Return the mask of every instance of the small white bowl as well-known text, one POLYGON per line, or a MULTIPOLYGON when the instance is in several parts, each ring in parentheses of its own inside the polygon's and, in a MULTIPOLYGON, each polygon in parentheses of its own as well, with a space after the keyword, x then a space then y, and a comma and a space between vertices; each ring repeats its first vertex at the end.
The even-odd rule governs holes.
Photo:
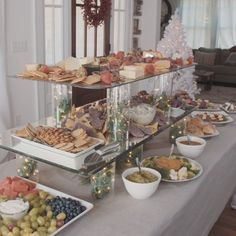
POLYGON ((146 168, 142 167, 142 169, 151 173, 158 177, 159 178, 155 181, 150 183, 136 183, 128 180, 126 177, 127 176, 139 170, 138 167, 134 167, 126 170, 122 173, 122 177, 125 187, 127 191, 133 198, 142 200, 143 199, 149 198, 150 196, 154 194, 158 187, 161 180, 161 174, 157 171, 153 169, 149 168, 146 168))
POLYGON ((3 212, 0 211, 0 214, 3 219, 9 219, 15 221, 16 221, 24 217, 27 213, 29 209, 29 204, 27 204, 26 208, 20 212, 14 213, 15 214, 10 214, 3 212))
POLYGON ((193 136, 189 136, 191 141, 195 141, 201 143, 200 145, 192 145, 182 144, 181 141, 188 141, 188 140, 187 136, 183 136, 176 139, 176 143, 178 151, 184 156, 194 159, 201 155, 206 145, 206 141, 204 139, 197 137, 193 136))

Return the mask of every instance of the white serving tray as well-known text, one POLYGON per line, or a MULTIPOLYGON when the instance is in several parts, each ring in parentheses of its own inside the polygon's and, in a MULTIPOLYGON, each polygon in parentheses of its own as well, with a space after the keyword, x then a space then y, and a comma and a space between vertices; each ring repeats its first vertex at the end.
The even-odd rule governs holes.
POLYGON ((104 143, 104 141, 103 140, 91 137, 91 139, 95 140, 96 142, 96 143, 85 150, 82 151, 77 153, 72 153, 68 152, 49 146, 43 144, 28 140, 29 139, 22 138, 15 135, 12 135, 13 138, 16 139, 20 140, 22 142, 38 148, 47 150, 51 152, 59 154, 67 157, 71 157, 73 158, 84 154, 93 149, 97 146, 104 143))
POLYGON ((92 138, 97 140, 98 142, 87 149, 78 153, 75 154, 67 152, 48 146, 38 143, 22 138, 12 135, 13 139, 15 139, 16 143, 13 148, 17 151, 33 156, 34 156, 40 159, 76 170, 80 169, 84 163, 84 159, 90 154, 94 152, 94 148, 99 145, 104 143, 103 142, 105 141, 98 139, 94 138, 92 138))
MULTIPOLYGON (((32 181, 27 180, 23 178, 20 179, 22 179, 27 182, 27 181, 32 183, 36 184, 36 188, 47 192, 56 197, 57 196, 74 199, 75 200, 80 201, 81 205, 85 206, 86 208, 86 210, 77 216, 67 223, 61 227, 56 231, 52 234, 50 234, 50 236, 54 236, 56 235, 65 228, 72 224, 72 223, 76 221, 84 215, 88 213, 94 206, 92 203, 86 201, 72 196, 54 189, 51 188, 43 185, 41 184, 36 183, 32 181)), ((20 178, 19 176, 18 178, 20 178)))

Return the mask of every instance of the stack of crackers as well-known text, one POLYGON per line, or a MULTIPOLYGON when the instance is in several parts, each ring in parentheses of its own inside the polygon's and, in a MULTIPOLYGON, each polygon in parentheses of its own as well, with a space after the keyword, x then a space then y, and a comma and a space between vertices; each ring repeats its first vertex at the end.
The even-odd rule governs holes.
POLYGON ((72 131, 66 130, 68 129, 49 127, 39 126, 35 128, 31 125, 29 123, 26 127, 20 130, 16 131, 16 135, 19 137, 29 139, 33 141, 38 142, 42 144, 47 145, 60 150, 72 153, 77 153, 83 151, 87 149, 91 146, 97 143, 97 140, 93 139, 94 138, 89 137, 83 129, 79 129, 72 131))

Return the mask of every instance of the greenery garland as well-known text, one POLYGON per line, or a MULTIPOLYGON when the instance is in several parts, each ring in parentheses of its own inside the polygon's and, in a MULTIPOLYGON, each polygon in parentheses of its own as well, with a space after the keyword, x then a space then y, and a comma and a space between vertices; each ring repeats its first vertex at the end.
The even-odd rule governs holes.
POLYGON ((85 21, 89 25, 96 27, 102 24, 104 21, 109 15, 110 10, 111 6, 111 0, 100 0, 100 6, 96 8, 96 4, 97 0, 83 0, 83 6, 81 6, 83 13, 83 17, 85 21))

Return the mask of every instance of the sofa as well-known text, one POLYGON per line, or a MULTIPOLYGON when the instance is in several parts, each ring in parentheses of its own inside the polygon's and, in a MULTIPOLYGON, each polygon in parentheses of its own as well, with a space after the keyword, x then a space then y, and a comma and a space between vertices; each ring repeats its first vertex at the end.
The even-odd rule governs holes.
POLYGON ((214 72, 214 79, 213 83, 220 83, 236 85, 236 47, 234 47, 230 49, 218 49, 220 48, 213 49, 205 48, 201 47, 201 48, 193 50, 194 57, 194 61, 198 64, 196 66, 196 70, 198 70, 209 71, 214 72))

